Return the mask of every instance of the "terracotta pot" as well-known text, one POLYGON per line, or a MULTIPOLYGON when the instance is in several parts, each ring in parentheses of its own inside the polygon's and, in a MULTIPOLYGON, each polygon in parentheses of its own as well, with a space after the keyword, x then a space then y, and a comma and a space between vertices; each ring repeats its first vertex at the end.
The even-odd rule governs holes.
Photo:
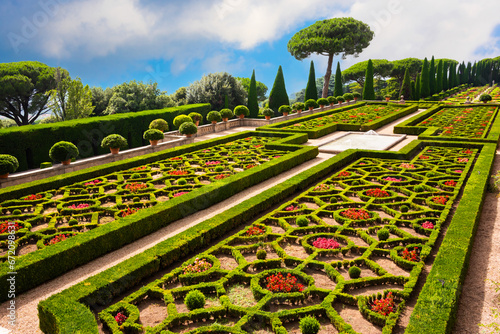
POLYGON ((63 166, 64 165, 70 165, 71 161, 71 159, 69 159, 61 162, 63 166))
POLYGON ((324 109, 325 105, 320 105, 320 108, 323 109, 324 109))
POLYGON ((270 120, 271 118, 271 116, 265 116, 266 121, 267 120, 270 120))
POLYGON ((391 99, 387 97, 385 98, 386 102, 389 102, 390 100, 391 99))
POLYGON ((223 122, 227 122, 228 120, 228 118, 222 118, 223 122))
POLYGON ((343 103, 340 101, 339 100, 338 105, 341 105, 343 103))
POLYGON ((283 115, 284 116, 288 116, 289 113, 288 112, 284 112, 283 115))
POLYGON ((354 102, 357 102, 358 98, 355 97, 354 100, 354 102))
POLYGON ((110 148, 111 155, 112 154, 118 154, 120 149, 121 148, 110 148))
POLYGON ((199 122, 201 121, 197 121, 195 122, 196 126, 199 126, 199 122))
POLYGON ((309 107, 309 109, 311 112, 314 108, 315 107, 309 107))
POLYGON ((329 103, 331 104, 329 105, 333 107, 334 105, 334 103, 329 103))
POLYGON ((246 116, 243 114, 242 114, 237 116, 241 119, 242 119, 246 116))
POLYGON ((211 124, 217 124, 217 121, 211 121, 211 124))
POLYGON ((296 113, 300 114, 302 111, 302 109, 300 109, 296 111, 298 112, 296 113))
POLYGON ((349 105, 350 100, 346 100, 346 101, 349 105))
POLYGON ((184 135, 188 138, 192 137, 193 134, 186 134, 184 135))
POLYGON ((151 147, 152 146, 157 146, 159 140, 150 140, 151 147))
POLYGON ((2 174, 0 175, 0 179, 4 179, 8 178, 9 174, 10 173, 5 173, 7 174, 2 174))

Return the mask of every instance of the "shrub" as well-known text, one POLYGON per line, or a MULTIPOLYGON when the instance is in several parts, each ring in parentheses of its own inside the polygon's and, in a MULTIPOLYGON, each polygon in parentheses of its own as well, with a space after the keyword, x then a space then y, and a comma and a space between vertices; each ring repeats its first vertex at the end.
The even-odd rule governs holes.
POLYGON ((52 167, 52 163, 50 162, 42 162, 40 165, 40 169, 42 169, 52 167))
POLYGON ((14 210, 13 210, 12 214, 15 215, 21 215, 22 213, 20 209, 16 209, 14 210))
POLYGON ((308 316, 301 319, 299 325, 302 334, 316 334, 318 333, 320 328, 320 324, 318 320, 312 316, 308 316))
POLYGON ((328 100, 325 98, 321 98, 317 100, 317 104, 321 106, 325 106, 329 104, 328 100))
POLYGON ((204 295, 201 291, 197 290, 193 290, 189 292, 188 293, 184 300, 184 302, 187 307, 190 311, 196 309, 203 308, 205 305, 206 300, 204 295))
POLYGON ((214 110, 215 111, 210 111, 207 115, 207 120, 211 122, 214 121, 218 122, 221 121, 222 118, 219 112, 214 110))
POLYGON ((343 97, 346 101, 350 101, 354 99, 354 98, 353 94, 349 93, 345 93, 343 96, 343 97))
POLYGON ((409 207, 407 205, 403 205, 402 207, 401 205, 400 211, 403 213, 405 213, 409 211, 409 207))
POLYGON ((181 178, 177 180, 176 184, 179 185, 185 185, 187 184, 187 180, 185 178, 181 178))
POLYGON ((166 121, 163 119, 159 118, 152 121, 149 125, 149 129, 156 129, 161 131, 164 132, 168 131, 169 127, 167 121, 166 121))
POLYGON ((118 134, 112 134, 107 136, 102 140, 101 145, 102 148, 112 148, 114 149, 119 148, 123 149, 127 147, 127 140, 122 136, 118 134))
POLYGON ((328 103, 331 104, 336 104, 338 102, 336 98, 332 96, 329 96, 327 99, 328 103))
POLYGON ((226 118, 228 119, 233 117, 234 115, 232 111, 230 110, 232 109, 225 108, 220 111, 220 115, 223 119, 226 118))
POLYGON ((377 235, 378 239, 381 241, 387 240, 389 238, 390 234, 389 230, 385 228, 381 228, 383 229, 378 230, 377 235))
POLYGON ((262 260, 266 259, 267 254, 266 250, 262 249, 259 249, 256 254, 257 259, 262 260))
POLYGON ((136 173, 133 173, 130 178, 133 179, 137 179, 141 177, 140 174, 136 173))
POLYGON ((314 108, 316 107, 316 101, 312 99, 308 99, 310 100, 305 101, 305 108, 306 106, 309 110, 311 107, 314 108))
POLYGON ((164 135, 162 131, 155 129, 149 129, 144 132, 143 138, 147 140, 160 140, 164 138, 164 135))
POLYGON ((187 135, 191 134, 196 134, 198 130, 197 126, 192 122, 186 122, 182 124, 181 125, 179 128, 179 132, 182 134, 187 135))
POLYGON ((422 192, 424 191, 424 187, 421 185, 415 185, 413 189, 415 192, 422 192))
POLYGON ((361 94, 359 93, 353 93, 352 96, 353 94, 353 98, 357 99, 361 98, 361 94))
POLYGON ((348 271, 349 277, 354 279, 359 278, 361 274, 361 270, 360 268, 356 266, 351 266, 348 271))
POLYGON ((300 227, 304 227, 308 226, 309 222, 309 220, 305 217, 301 216, 296 219, 296 224, 300 227))
POLYGON ((337 203, 338 201, 339 200, 335 197, 331 197, 330 199, 330 203, 337 203))
POLYGON ((265 116, 272 116, 274 115, 274 111, 273 110, 269 108, 265 108, 264 110, 263 108, 262 114, 265 116))
POLYGON ((479 99, 482 102, 487 102, 492 100, 492 97, 488 94, 482 94, 479 99))
POLYGON ((174 118, 173 123, 176 128, 180 128, 181 125, 186 122, 191 122, 193 121, 189 116, 185 115, 179 115, 174 118))
POLYGON ((68 221, 68 225, 71 226, 78 225, 78 221, 77 220, 73 218, 74 219, 71 219, 68 221))
POLYGON ((188 116, 192 119, 195 124, 198 121, 200 125, 203 123, 203 116, 201 114, 194 112, 190 112, 188 116))
POLYGON ((250 113, 249 109, 245 106, 244 105, 240 105, 234 108, 234 114, 239 116, 240 115, 248 116, 250 113))
POLYGON ((295 110, 303 110, 305 108, 305 104, 301 102, 297 102, 293 104, 292 107, 295 110))
POLYGON ((0 175, 15 172, 19 166, 18 160, 14 156, 6 154, 0 154, 0 175))
POLYGON ((214 170, 216 171, 214 172, 223 172, 224 170, 224 166, 216 166, 214 170))
POLYGON ((279 107, 279 112, 283 114, 286 113, 290 113, 291 111, 291 107, 288 105, 283 105, 279 107))
POLYGON ((139 203, 140 202, 140 198, 138 197, 133 197, 133 203, 139 203))
POLYGON ((337 96, 336 98, 338 102, 344 102, 345 100, 343 96, 337 96))
POLYGON ((64 141, 60 141, 53 145, 50 150, 49 153, 50 158, 57 162, 60 162, 72 159, 77 157, 79 153, 78 148, 73 144, 69 142, 64 141))

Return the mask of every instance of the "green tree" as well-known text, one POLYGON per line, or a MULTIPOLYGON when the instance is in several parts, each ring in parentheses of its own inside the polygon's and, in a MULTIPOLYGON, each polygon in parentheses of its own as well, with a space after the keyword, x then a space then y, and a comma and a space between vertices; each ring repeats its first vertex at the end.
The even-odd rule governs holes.
POLYGON ((316 83, 314 64, 312 60, 310 66, 309 76, 305 92, 305 100, 313 99, 316 100, 318 99, 318 94, 316 84, 316 83))
MULTIPOLYGON (((256 82, 256 86, 257 98, 259 102, 266 100, 266 94, 268 90, 268 88, 264 83, 257 81, 256 82)), ((242 85, 247 92, 249 92, 251 80, 250 78, 236 77, 236 78, 242 85)))
POLYGON ((336 97, 338 96, 342 96, 343 94, 342 73, 340 69, 340 64, 338 61, 335 76, 334 96, 336 97))
POLYGON ((228 108, 233 109, 238 105, 242 105, 246 104, 247 92, 242 85, 236 78, 225 72, 218 73, 212 73, 205 75, 198 81, 196 81, 187 87, 187 101, 189 104, 196 103, 210 103, 213 110, 222 110, 225 106, 226 95, 227 96, 228 108))
POLYGON ((417 74, 417 76, 415 86, 415 90, 413 98, 417 101, 420 100, 421 82, 421 78, 420 74, 417 74))
POLYGON ((258 118, 259 108, 258 100, 257 95, 257 87, 255 77, 255 70, 253 70, 253 71, 250 84, 248 91, 248 103, 247 105, 250 112, 249 118, 258 118))
POLYGON ((449 89, 451 89, 455 87, 456 73, 456 65, 452 63, 453 64, 450 64, 449 74, 448 85, 449 89))
POLYGON ((422 63, 421 81, 420 96, 423 98, 430 96, 429 71, 429 64, 427 58, 425 58, 423 64, 422 63))
POLYGON ((429 66, 429 85, 430 95, 437 93, 436 88, 436 75, 435 60, 433 55, 432 57, 429 66))
POLYGON ((393 67, 389 75, 394 78, 398 81, 398 87, 402 87, 401 86, 403 82, 406 69, 409 69, 410 78, 414 79, 421 69, 422 65, 422 60, 415 58, 406 58, 404 59, 392 61, 393 67))
POLYGON ((436 77, 436 93, 440 93, 443 89, 443 82, 442 78, 443 74, 443 61, 441 60, 439 60, 437 64, 436 77))
POLYGON ((443 60, 443 73, 442 78, 443 82, 442 87, 443 85, 443 91, 445 91, 449 89, 448 84, 448 69, 449 63, 445 60, 443 60))
POLYGON ((174 103, 178 106, 185 105, 187 104, 187 92, 186 87, 181 87, 177 89, 175 93, 170 96, 170 97, 174 103))
POLYGON ((363 100, 373 100, 375 99, 375 95, 373 83, 373 65, 371 59, 368 62, 366 71, 365 76, 365 82, 362 96, 363 100))
POLYGON ((92 98, 92 105, 95 106, 93 113, 94 116, 98 116, 102 115, 108 106, 112 95, 113 95, 113 89, 108 87, 109 88, 104 89, 100 87, 93 87, 89 90, 91 90, 92 98))
POLYGON ((352 55, 357 56, 362 50, 368 46, 374 35, 367 24, 352 18, 334 18, 317 22, 312 25, 298 32, 292 37, 288 43, 288 50, 296 59, 301 60, 307 58, 313 53, 328 56, 328 63, 326 73, 324 77, 324 85, 322 93, 322 97, 326 98, 328 94, 329 83, 332 71, 333 56, 341 54, 344 59, 348 55, 352 55))
POLYGON ((56 88, 56 84, 55 75, 56 69, 39 62, 29 61, 24 62, 4 63, 0 63, 0 115, 16 122, 17 126, 32 124, 42 115, 46 114, 50 111, 47 106, 49 98, 48 92, 56 88))
MULTIPOLYGON (((368 60, 366 61, 360 62, 353 65, 346 70, 342 71, 342 75, 344 82, 355 81, 363 88, 364 84, 368 60)), ((373 67, 374 77, 382 78, 389 77, 394 65, 386 59, 373 59, 372 62, 373 67)))
POLYGON ((401 87, 400 93, 399 95, 404 97, 407 100, 412 100, 411 91, 411 81, 409 73, 409 72, 408 68, 405 73, 405 74, 402 86, 401 87))
POLYGON ((283 74, 281 65, 280 64, 277 74, 272 88, 269 97, 269 107, 274 111, 276 116, 278 114, 278 110, 281 105, 289 105, 289 99, 286 91, 285 82, 283 74))

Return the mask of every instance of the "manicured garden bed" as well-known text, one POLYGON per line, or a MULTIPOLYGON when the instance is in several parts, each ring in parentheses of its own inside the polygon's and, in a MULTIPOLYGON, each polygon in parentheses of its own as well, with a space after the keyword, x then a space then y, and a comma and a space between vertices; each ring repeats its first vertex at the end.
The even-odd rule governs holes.
POLYGON ((43 332, 71 332, 76 328, 92 334, 98 332, 94 314, 88 307, 106 306, 98 317, 112 333, 141 331, 145 303, 155 303, 164 310, 164 319, 147 333, 177 333, 198 328, 197 333, 246 333, 255 325, 279 333, 287 333, 285 328, 295 328, 302 317, 312 315, 334 330, 352 333, 356 319, 365 319, 385 333, 391 333, 414 288, 429 255, 444 227, 449 227, 429 277, 422 291, 410 323, 409 333, 443 333, 453 326, 455 308, 463 279, 495 147, 485 144, 414 142, 398 152, 347 151, 329 160, 145 252, 40 303, 38 311, 43 332), (206 307, 190 311, 184 308, 183 299, 190 290, 199 290, 211 299, 206 307), (159 272, 163 273, 161 277, 130 294, 124 294, 141 280, 159 272), (437 276, 447 289, 437 292, 437 276), (257 216, 274 205, 280 206, 262 217, 257 216), (216 245, 210 242, 224 235, 230 235, 216 245), (186 256, 190 257, 179 267, 173 264, 186 256), (360 278, 355 278, 353 267, 359 267, 360 278), (119 294, 123 296, 118 302, 111 300, 119 294), (382 298, 391 307, 382 307, 382 298), (208 251, 198 251, 210 245, 208 251))

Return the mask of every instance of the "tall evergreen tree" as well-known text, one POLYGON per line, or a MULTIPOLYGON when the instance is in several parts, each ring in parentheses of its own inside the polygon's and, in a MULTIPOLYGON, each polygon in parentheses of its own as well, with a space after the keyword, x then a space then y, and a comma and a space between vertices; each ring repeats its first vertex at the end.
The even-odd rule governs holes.
POLYGON ((457 64, 454 63, 450 64, 448 83, 449 90, 455 87, 456 73, 456 65, 457 64))
POLYGON ((411 80, 411 89, 410 100, 415 100, 415 96, 416 84, 415 80, 411 80))
POLYGON ((436 76, 436 93, 440 93, 443 89, 443 82, 442 78, 443 74, 443 62, 440 60, 439 60, 437 65, 436 76))
POLYGON ((430 96, 429 71, 429 63, 427 59, 428 58, 425 58, 422 66, 421 79, 421 83, 420 96, 423 98, 430 96))
POLYGON ((318 90, 317 92, 315 73, 314 65, 313 61, 311 61, 309 75, 305 93, 305 101, 312 99, 317 100, 318 98, 318 90))
POLYGON ((473 65, 472 65, 470 81, 470 84, 475 84, 476 82, 477 68, 477 64, 475 61, 473 65))
POLYGON ((249 118, 258 118, 259 108, 257 93, 257 88, 255 76, 255 71, 254 69, 252 75, 250 85, 248 93, 248 101, 247 106, 250 112, 249 118))
POLYGON ((342 78, 342 74, 340 68, 340 63, 338 62, 335 76, 335 80, 334 85, 335 83, 334 89, 334 93, 335 97, 337 96, 341 96, 343 95, 342 78))
POLYGON ((447 61, 443 61, 443 74, 442 78, 443 82, 443 91, 445 91, 449 89, 448 84, 448 65, 449 65, 447 61))
POLYGON ((404 99, 409 100, 411 100, 411 82, 409 73, 408 68, 405 71, 405 73, 402 86, 401 85, 400 93, 399 95, 404 97, 404 99))
POLYGON ((365 83, 363 88, 363 92, 362 96, 363 100, 373 100, 375 99, 375 95, 373 81, 373 64, 371 60, 371 58, 368 62, 365 77, 365 83))
POLYGON ((420 100, 421 82, 421 78, 420 74, 417 74, 416 82, 415 87, 415 92, 413 97, 416 101, 420 100))
POLYGON ((466 74, 465 77, 466 81, 463 83, 470 83, 472 70, 472 66, 471 62, 468 62, 466 70, 466 74))
POLYGON ((290 105, 288 95, 286 91, 285 82, 281 65, 280 64, 269 98, 269 107, 274 111, 277 116, 278 114, 278 110, 281 105, 290 105))
POLYGON ((429 85, 430 95, 437 93, 436 88, 436 74, 435 61, 434 56, 432 56, 429 67, 429 85))

